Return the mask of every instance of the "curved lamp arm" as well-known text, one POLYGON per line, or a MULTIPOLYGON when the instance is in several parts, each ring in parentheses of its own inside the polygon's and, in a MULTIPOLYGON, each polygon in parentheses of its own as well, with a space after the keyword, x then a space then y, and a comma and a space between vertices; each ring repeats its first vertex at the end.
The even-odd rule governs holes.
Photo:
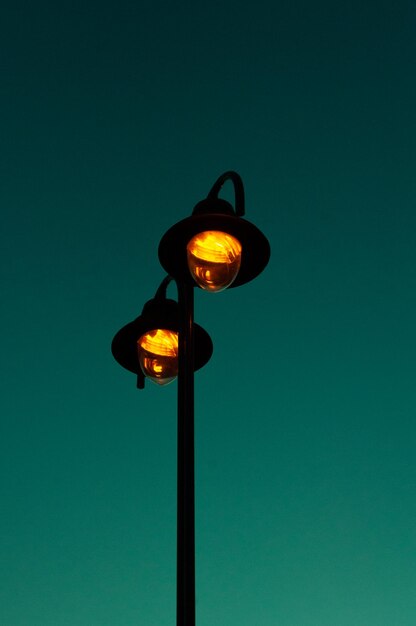
POLYGON ((237 172, 230 170, 221 175, 213 185, 208 195, 208 198, 213 198, 217 197, 222 187, 227 180, 231 180, 233 182, 235 194, 235 212, 237 216, 243 216, 245 213, 245 199, 243 181, 237 172))
POLYGON ((170 275, 167 275, 163 280, 159 287, 158 287, 157 291, 155 295, 155 299, 164 299, 166 298, 166 294, 167 288, 170 283, 173 279, 170 275))

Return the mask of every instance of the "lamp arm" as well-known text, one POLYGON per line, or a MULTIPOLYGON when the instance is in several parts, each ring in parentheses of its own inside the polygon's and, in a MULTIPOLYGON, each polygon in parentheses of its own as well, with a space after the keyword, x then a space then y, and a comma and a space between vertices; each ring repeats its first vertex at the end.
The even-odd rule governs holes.
POLYGON ((173 279, 170 275, 167 275, 163 280, 158 288, 156 293, 155 295, 155 299, 165 299, 166 297, 166 291, 169 284, 173 279))
POLYGON ((235 194, 235 212, 237 216, 243 216, 245 213, 245 198, 243 182, 241 178, 237 172, 230 170, 221 175, 213 185, 208 195, 208 198, 212 198, 217 197, 222 187, 227 180, 231 180, 233 182, 235 194))

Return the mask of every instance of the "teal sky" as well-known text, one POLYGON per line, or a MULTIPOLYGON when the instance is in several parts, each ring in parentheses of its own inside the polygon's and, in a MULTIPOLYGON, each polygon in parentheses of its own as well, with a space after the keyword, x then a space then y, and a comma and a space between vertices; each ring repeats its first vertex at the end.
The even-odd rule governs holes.
POLYGON ((214 343, 214 357, 196 377, 197 626, 409 626, 416 623, 416 472, 415 461, 416 155, 415 2, 302 2, 298 0, 246 2, 16 2, 3 9, 1 43, 1 288, 2 368, 0 469, 1 495, 0 623, 5 626, 173 626, 175 620, 176 436, 176 382, 164 389, 148 383, 144 391, 136 390, 134 377, 112 360, 110 342, 117 329, 137 316, 164 276, 157 257, 158 240, 171 225, 187 216, 224 170, 236 169, 246 187, 246 216, 268 236, 272 249, 271 263, 256 281, 220 294, 196 293, 195 319, 209 331, 214 343))

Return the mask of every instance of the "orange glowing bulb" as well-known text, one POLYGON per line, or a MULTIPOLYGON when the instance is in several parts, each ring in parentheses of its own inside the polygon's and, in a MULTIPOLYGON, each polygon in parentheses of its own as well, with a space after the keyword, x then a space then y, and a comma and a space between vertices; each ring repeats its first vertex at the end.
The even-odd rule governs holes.
POLYGON ((160 385, 165 385, 171 382, 177 377, 178 371, 178 333, 170 330, 162 329, 150 330, 137 340, 139 361, 142 370, 145 375, 154 382, 160 385))
POLYGON ((222 291, 232 284, 237 276, 241 263, 241 259, 242 247, 239 241, 230 234, 219 231, 205 231, 194 236, 189 242, 187 246, 188 266, 193 277, 199 286, 204 289, 213 292, 222 291))

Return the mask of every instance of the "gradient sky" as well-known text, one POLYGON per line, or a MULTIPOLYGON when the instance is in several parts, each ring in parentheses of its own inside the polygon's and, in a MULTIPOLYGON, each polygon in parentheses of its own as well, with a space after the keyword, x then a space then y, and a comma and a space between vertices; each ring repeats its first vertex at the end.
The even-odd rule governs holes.
POLYGON ((252 283, 220 294, 196 293, 195 316, 214 338, 214 356, 196 378, 197 626, 410 626, 416 623, 416 472, 415 463, 416 151, 416 9, 413 1, 223 2, 16 2, 3 9, 1 44, 1 285, 2 371, 0 461, 1 498, 0 623, 4 626, 172 626, 175 622, 176 430, 176 382, 164 389, 148 383, 144 391, 136 390, 134 377, 113 360, 109 347, 115 331, 138 315, 164 276, 157 257, 158 240, 171 225, 187 216, 224 170, 237 169, 246 187, 246 216, 268 236, 273 251, 269 267, 252 283))

